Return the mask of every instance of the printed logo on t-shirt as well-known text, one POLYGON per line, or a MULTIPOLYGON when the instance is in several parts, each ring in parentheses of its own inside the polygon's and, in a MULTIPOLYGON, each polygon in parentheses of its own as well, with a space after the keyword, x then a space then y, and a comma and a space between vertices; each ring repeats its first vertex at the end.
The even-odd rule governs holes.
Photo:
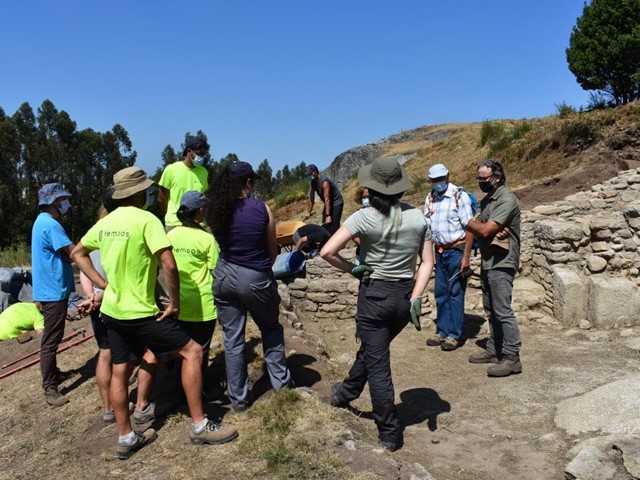
POLYGON ((100 230, 98 234, 98 241, 101 242, 103 238, 114 239, 125 239, 130 236, 130 232, 127 231, 117 230, 108 231, 100 230))
POLYGON ((199 250, 194 248, 189 248, 175 247, 173 248, 173 252, 174 254, 183 255, 201 255, 204 253, 199 250))

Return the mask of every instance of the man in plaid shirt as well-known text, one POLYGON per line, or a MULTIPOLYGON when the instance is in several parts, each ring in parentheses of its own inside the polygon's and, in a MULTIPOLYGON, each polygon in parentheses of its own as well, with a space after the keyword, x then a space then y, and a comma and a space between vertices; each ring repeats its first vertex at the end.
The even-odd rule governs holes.
MULTIPOLYGON (((455 350, 459 345, 463 329, 464 315, 464 303, 467 278, 460 270, 465 250, 465 228, 473 215, 470 197, 463 189, 449 182, 449 171, 443 164, 435 164, 429 170, 428 175, 433 188, 426 198, 424 208, 424 214, 430 224, 435 248, 435 297, 437 310, 436 335, 427 340, 428 346, 440 346, 442 350, 449 351, 455 350)), ((466 252, 468 266, 471 249, 466 252)))

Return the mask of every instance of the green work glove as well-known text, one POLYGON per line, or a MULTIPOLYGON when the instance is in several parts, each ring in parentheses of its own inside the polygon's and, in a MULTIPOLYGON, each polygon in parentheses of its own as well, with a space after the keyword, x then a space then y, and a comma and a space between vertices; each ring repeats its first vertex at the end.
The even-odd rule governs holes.
POLYGON ((415 297, 410 300, 410 307, 411 323, 415 326, 416 330, 420 331, 421 329, 420 319, 421 311, 421 297, 415 297))
POLYGON ((370 275, 374 272, 373 268, 366 264, 361 264, 354 266, 350 273, 356 278, 365 283, 369 282, 370 275))

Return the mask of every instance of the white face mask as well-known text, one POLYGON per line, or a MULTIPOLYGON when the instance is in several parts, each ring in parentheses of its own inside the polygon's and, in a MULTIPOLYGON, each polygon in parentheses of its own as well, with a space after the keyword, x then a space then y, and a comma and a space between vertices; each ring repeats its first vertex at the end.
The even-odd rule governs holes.
POLYGON ((365 208, 370 206, 370 202, 368 197, 363 197, 361 203, 362 203, 362 207, 365 208))
POLYGON ((70 207, 70 201, 65 199, 58 204, 58 208, 61 214, 63 215, 67 213, 70 207))
POLYGON ((196 154, 192 160, 192 163, 197 166, 201 166, 205 160, 203 156, 197 155, 196 154))

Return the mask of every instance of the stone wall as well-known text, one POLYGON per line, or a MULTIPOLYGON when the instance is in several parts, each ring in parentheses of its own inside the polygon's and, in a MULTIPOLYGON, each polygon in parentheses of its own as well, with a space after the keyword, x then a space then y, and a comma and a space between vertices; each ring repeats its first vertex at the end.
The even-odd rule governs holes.
MULTIPOLYGON (((522 234, 521 269, 514 286, 514 307, 519 317, 537 321, 554 321, 573 326, 607 328, 621 327, 640 323, 640 169, 622 172, 613 179, 549 205, 542 205, 523 213, 522 234)), ((307 262, 305 277, 280 285, 286 312, 294 323, 299 316, 309 319, 353 319, 356 309, 358 281, 348 274, 344 274, 317 257, 307 262)), ((469 280, 466 309, 478 314, 482 312, 481 300, 477 300, 480 289, 479 279, 475 276, 469 280)), ((433 278, 423 299, 423 319, 433 319, 433 278)), ((472 258, 471 265, 475 272, 480 272, 480 254, 472 258)), ((356 249, 348 248, 343 253, 346 258, 352 259, 356 249)))
POLYGON ((635 169, 623 172, 606 182, 593 186, 590 191, 577 193, 550 205, 542 205, 523 213, 522 257, 522 273, 544 286, 545 296, 541 309, 565 325, 578 325, 585 321, 594 326, 605 328, 634 324, 640 322, 640 302, 638 288, 640 281, 640 171, 635 169))

